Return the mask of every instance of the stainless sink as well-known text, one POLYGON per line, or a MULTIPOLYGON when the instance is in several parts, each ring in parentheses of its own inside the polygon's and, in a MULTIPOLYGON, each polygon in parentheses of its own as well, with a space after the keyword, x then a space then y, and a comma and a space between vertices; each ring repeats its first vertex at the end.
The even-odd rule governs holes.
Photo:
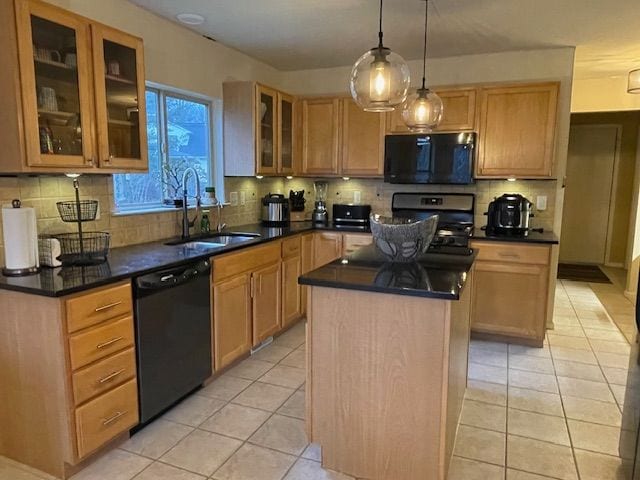
POLYGON ((233 244, 248 242, 260 237, 261 234, 237 232, 227 232, 223 233, 216 233, 206 236, 195 236, 188 239, 177 239, 166 243, 166 245, 180 245, 185 246, 188 248, 195 248, 199 249, 208 248, 218 248, 233 244))

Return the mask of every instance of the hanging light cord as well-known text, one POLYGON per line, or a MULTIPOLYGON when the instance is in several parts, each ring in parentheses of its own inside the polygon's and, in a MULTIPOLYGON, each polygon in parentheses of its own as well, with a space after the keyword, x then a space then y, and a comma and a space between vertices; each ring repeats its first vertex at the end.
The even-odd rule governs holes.
POLYGON ((426 85, 426 69, 427 47, 427 37, 428 15, 428 0, 425 0, 425 21, 424 36, 423 59, 423 69, 422 86, 423 91, 426 85))
POLYGON ((383 19, 383 0, 380 0, 379 22, 379 35, 378 33, 379 39, 379 43, 378 47, 379 49, 383 48, 383 23, 382 25, 383 19))

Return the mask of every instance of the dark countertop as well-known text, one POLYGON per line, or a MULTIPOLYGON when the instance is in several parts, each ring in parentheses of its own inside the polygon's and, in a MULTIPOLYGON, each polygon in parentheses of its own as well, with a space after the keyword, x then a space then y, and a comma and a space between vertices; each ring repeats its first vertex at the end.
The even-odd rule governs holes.
POLYGON ((359 249, 350 255, 319 268, 299 278, 299 283, 306 285, 355 290, 451 300, 458 300, 467 278, 468 273, 472 266, 476 253, 467 256, 442 254, 425 254, 414 263, 390 263, 380 254, 374 246, 367 246, 359 249))
POLYGON ((515 235, 508 236, 504 235, 489 235, 483 230, 479 228, 475 228, 471 239, 487 241, 508 242, 529 243, 550 244, 559 244, 559 239, 552 231, 536 232, 530 232, 527 236, 515 235))
MULTIPOLYGON (((258 223, 229 228, 227 232, 243 232, 260 234, 259 238, 249 241, 217 248, 200 248, 194 249, 179 245, 169 246, 164 244, 167 240, 111 249, 107 262, 95 266, 79 267, 63 267, 53 268, 43 267, 38 274, 21 277, 7 277, 0 274, 0 289, 10 290, 52 297, 59 297, 113 283, 151 272, 174 267, 191 260, 195 261, 212 257, 221 254, 312 230, 326 230, 346 232, 369 232, 369 230, 358 227, 341 227, 337 228, 330 224, 326 226, 316 226, 311 222, 292 222, 288 228, 267 228, 258 223)), ((198 240, 197 235, 192 240, 198 240)))

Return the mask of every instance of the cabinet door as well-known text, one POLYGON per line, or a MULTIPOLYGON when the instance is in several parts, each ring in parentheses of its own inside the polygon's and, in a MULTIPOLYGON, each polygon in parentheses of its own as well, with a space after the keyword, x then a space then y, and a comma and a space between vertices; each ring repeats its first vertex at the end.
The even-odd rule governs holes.
POLYGON ((544 338, 546 316, 548 277, 548 267, 540 265, 520 264, 500 262, 476 261, 472 286, 472 330, 479 332, 537 341, 541 343, 544 338))
POLYGON ((95 145, 93 127, 94 114, 91 78, 90 34, 89 25, 86 20, 42 2, 21 1, 15 2, 17 15, 20 76, 22 87, 22 104, 28 166, 44 167, 91 168, 95 162, 95 145))
POLYGON ((228 365, 250 350, 252 337, 251 322, 251 294, 250 290, 251 280, 250 274, 242 274, 221 282, 215 283, 213 287, 213 321, 214 369, 218 370, 228 365))
POLYGON ((298 278, 301 274, 302 269, 301 264, 301 256, 295 256, 282 261, 282 327, 286 327, 298 319, 302 314, 302 302, 301 287, 298 283, 298 278))
POLYGON ((278 142, 278 125, 277 91, 258 84, 256 88, 256 106, 257 110, 256 121, 256 166, 258 174, 274 174, 277 172, 278 142))
POLYGON ((342 251, 342 234, 334 232, 324 232, 320 233, 316 233, 313 242, 314 255, 313 262, 313 267, 317 268, 333 261, 341 257, 342 251))
POLYGON ((385 114, 364 111, 351 99, 342 99, 342 139, 341 174, 347 176, 351 175, 366 176, 382 176, 384 172, 384 152, 385 114))
POLYGON ((327 98, 309 99, 302 100, 302 170, 304 174, 311 175, 317 174, 332 175, 338 175, 340 106, 339 99, 327 98))
MULTIPOLYGON (((438 89, 434 90, 440 97, 443 103, 443 114, 441 122, 433 131, 453 131, 474 130, 475 126, 477 89, 473 88, 462 88, 460 89, 438 89)), ((411 133, 402 118, 402 109, 397 109, 387 114, 387 133, 411 133)))
POLYGON ((342 242, 342 255, 348 255, 354 252, 363 246, 367 246, 373 244, 373 238, 371 234, 344 234, 342 242))
POLYGON ((290 174, 294 173, 294 124, 294 98, 288 95, 278 92, 277 96, 278 102, 278 140, 277 144, 278 160, 278 173, 290 174))
POLYGON ((99 157, 100 167, 143 171, 148 169, 148 158, 145 91, 144 53, 141 39, 98 24, 92 24, 93 54, 99 157))
POLYGON ((254 346, 275 333, 280 329, 281 320, 281 264, 279 262, 260 269, 253 272, 252 278, 253 316, 253 344, 254 346))
POLYGON ((476 105, 476 89, 454 89, 450 90, 436 90, 443 103, 443 116, 441 122, 434 131, 456 131, 473 130, 475 127, 476 105))
POLYGON ((554 140, 558 86, 557 82, 542 84, 487 88, 481 89, 480 98, 479 136, 476 177, 509 177, 532 178, 551 177, 553 168, 554 140))

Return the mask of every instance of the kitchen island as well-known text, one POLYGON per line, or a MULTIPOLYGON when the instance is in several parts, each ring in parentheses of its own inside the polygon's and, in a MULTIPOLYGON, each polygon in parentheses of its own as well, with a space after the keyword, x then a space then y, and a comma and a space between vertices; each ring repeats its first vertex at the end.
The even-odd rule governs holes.
POLYGON ((402 264, 387 263, 374 247, 363 247, 355 253, 308 273, 300 278, 300 283, 309 286, 307 316, 307 428, 310 440, 322 446, 322 466, 359 478, 374 480, 445 480, 453 448, 466 384, 470 319, 470 283, 475 252, 467 256, 427 254, 414 263, 402 264))

